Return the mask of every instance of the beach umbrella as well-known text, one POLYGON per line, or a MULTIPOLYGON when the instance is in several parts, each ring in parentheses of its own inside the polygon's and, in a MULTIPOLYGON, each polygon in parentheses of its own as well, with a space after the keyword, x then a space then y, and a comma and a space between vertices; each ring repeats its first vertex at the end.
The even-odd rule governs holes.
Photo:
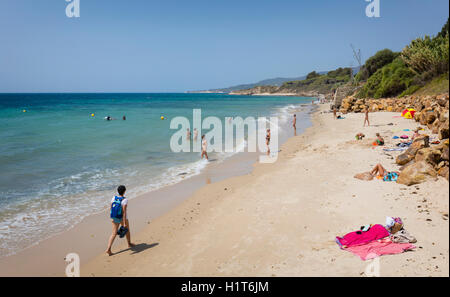
POLYGON ((416 111, 414 109, 410 108, 411 109, 405 109, 402 113, 402 117, 407 118, 405 119, 410 119, 414 118, 414 115, 416 111))

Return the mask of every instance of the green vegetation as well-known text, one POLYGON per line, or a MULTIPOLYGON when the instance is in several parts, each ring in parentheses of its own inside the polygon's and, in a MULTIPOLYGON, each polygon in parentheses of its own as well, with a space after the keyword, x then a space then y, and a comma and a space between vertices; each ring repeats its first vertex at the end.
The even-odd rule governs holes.
POLYGON ((379 69, 369 78, 367 82, 357 95, 364 98, 370 97, 373 98, 379 98, 393 96, 397 95, 411 87, 415 73, 412 72, 400 58, 396 58, 393 62, 379 69))
POLYGON ((415 94, 420 95, 434 95, 441 94, 447 92, 449 92, 449 73, 446 73, 434 79, 429 82, 424 86, 418 89, 415 93, 415 94))
POLYGON ((404 48, 401 53, 395 53, 387 49, 378 52, 372 57, 368 59, 356 77, 356 82, 367 81, 356 95, 358 98, 376 98, 396 96, 404 96, 412 94, 419 91, 430 90, 441 90, 445 89, 443 83, 447 77, 447 91, 448 89, 449 53, 449 43, 448 20, 440 32, 434 37, 425 36, 424 38, 417 38, 404 48))
POLYGON ((321 75, 319 74, 315 71, 311 72, 306 76, 306 79, 312 79, 321 75))
POLYGON ((356 77, 356 81, 365 81, 377 71, 377 70, 390 63, 397 57, 398 57, 399 53, 395 53, 388 49, 383 49, 385 50, 378 51, 374 56, 370 57, 362 67, 356 77))
POLYGON ((292 81, 284 83, 278 90, 280 92, 295 92, 299 93, 303 92, 316 91, 320 93, 327 93, 335 89, 340 85, 346 83, 350 80, 351 68, 338 68, 337 70, 331 71, 326 74, 321 75, 315 72, 316 71, 310 73, 305 80, 297 81, 292 81))
POLYGON ((402 58, 405 62, 414 72, 425 80, 441 75, 449 70, 449 40, 448 33, 445 37, 437 36, 434 39, 427 36, 412 41, 410 45, 406 46, 401 55, 402 58))

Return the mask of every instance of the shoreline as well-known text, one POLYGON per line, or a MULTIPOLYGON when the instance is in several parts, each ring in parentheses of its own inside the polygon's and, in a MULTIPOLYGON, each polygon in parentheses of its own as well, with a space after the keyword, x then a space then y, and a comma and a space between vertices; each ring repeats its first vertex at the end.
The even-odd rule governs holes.
MULTIPOLYGON (((66 230, 53 235, 38 242, 12 255, 0 257, 0 276, 63 276, 67 263, 63 260, 68 253, 75 252, 79 254, 82 266, 90 261, 104 251, 110 232, 110 221, 106 210, 87 216, 78 223, 66 230), (44 269, 41 265, 42 261, 47 263, 44 269)), ((219 162, 212 162, 198 174, 185 179, 175 184, 169 185, 137 196, 131 199, 130 216, 132 239, 136 233, 140 233, 153 220, 178 207, 180 203, 187 199, 197 190, 207 184, 217 182, 227 178, 247 174, 253 169, 253 164, 258 161, 259 153, 245 153, 241 154, 235 154, 219 162)), ((310 118, 310 112, 304 108, 304 103, 299 103, 297 112, 304 114, 305 118, 300 121, 308 127, 310 118)), ((282 144, 287 139, 279 139, 282 144)), ((303 129, 299 127, 299 132, 303 129)), ((119 242, 117 238, 116 244, 119 242)))
POLYGON ((278 160, 275 164, 256 164, 250 173, 205 185, 174 209, 155 220, 134 238, 142 247, 134 250, 124 249, 123 242, 114 249, 122 251, 111 257, 101 255, 81 268, 81 275, 88 276, 342 276, 362 276, 367 263, 347 252, 340 250, 334 241, 335 236, 340 236, 368 223, 383 223, 386 216, 399 216, 403 219, 406 229, 418 239, 417 247, 414 251, 380 258, 382 276, 448 276, 448 217, 448 182, 442 178, 412 187, 408 187, 395 183, 377 181, 365 182, 353 178, 354 174, 369 170, 378 162, 390 168, 395 166, 392 155, 384 153, 380 148, 372 149, 369 140, 355 143, 353 129, 361 130, 369 136, 380 130, 388 139, 387 146, 391 142, 387 123, 394 122, 395 129, 411 128, 417 124, 396 117, 397 113, 377 113, 372 116, 374 126, 361 128, 363 119, 361 114, 346 114, 346 120, 333 120, 331 113, 324 113, 327 105, 320 105, 319 110, 312 115, 313 126, 297 137, 292 137, 282 145, 278 160))

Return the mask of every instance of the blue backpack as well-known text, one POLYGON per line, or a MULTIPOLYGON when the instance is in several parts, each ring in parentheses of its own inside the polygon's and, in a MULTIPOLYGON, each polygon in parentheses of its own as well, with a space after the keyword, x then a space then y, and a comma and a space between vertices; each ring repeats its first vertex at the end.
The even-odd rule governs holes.
POLYGON ((115 196, 113 203, 112 201, 110 216, 111 218, 122 219, 123 215, 122 207, 121 203, 124 198, 125 197, 121 197, 115 196))

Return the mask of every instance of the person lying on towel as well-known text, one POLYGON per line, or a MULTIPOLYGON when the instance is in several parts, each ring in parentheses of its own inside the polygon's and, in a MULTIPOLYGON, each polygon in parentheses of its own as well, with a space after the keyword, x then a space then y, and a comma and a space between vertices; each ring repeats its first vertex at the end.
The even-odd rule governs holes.
POLYGON ((377 179, 382 179, 385 181, 396 181, 398 177, 399 173, 400 172, 395 171, 391 172, 388 172, 381 164, 377 164, 372 170, 370 173, 375 177, 379 178, 377 179))

